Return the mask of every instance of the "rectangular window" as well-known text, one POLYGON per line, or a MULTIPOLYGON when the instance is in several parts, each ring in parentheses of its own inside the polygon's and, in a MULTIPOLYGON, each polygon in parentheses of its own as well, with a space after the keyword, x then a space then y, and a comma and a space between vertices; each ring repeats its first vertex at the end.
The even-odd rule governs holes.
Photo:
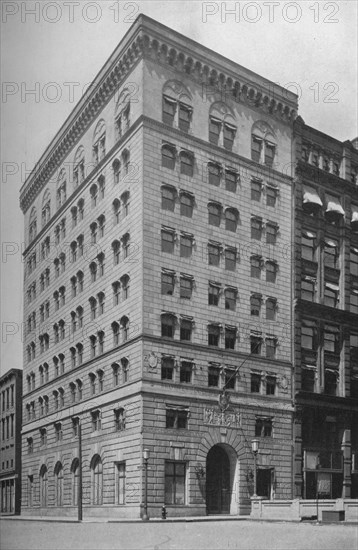
POLYGON ((302 324, 301 331, 301 344, 302 348, 311 350, 315 350, 316 348, 316 331, 315 327, 311 326, 307 326, 304 324, 302 324))
POLYGON ((174 292, 174 273, 168 273, 162 272, 161 277, 161 294, 164 295, 170 295, 172 296, 174 292))
POLYGON ((91 414, 92 426, 92 430, 93 432, 98 431, 101 429, 101 424, 100 411, 96 410, 98 411, 93 411, 91 414))
POLYGON ((262 139, 255 137, 257 136, 252 135, 251 152, 251 157, 254 162, 258 163, 260 162, 261 154, 263 143, 262 139))
POLYGON ((173 212, 175 208, 175 199, 176 193, 175 189, 168 187, 162 187, 162 200, 161 205, 162 209, 166 210, 171 211, 173 212))
POLYGON ((250 310, 251 316, 260 316, 262 297, 260 294, 252 294, 250 298, 250 310))
POLYGON ((191 383, 192 379, 192 370, 193 366, 191 362, 183 361, 182 362, 180 366, 180 382, 183 383, 191 383))
POLYGON ((251 335, 250 338, 250 353, 252 354, 261 355, 261 352, 262 340, 261 336, 257 336, 251 335))
POLYGON ((356 314, 358 313, 358 288, 357 290, 353 290, 350 295, 350 312, 356 314))
POLYGON ((330 284, 332 283, 325 283, 324 292, 324 304, 327 306, 332 307, 336 307, 338 306, 339 296, 339 289, 338 285, 330 284))
POLYGON ((261 257, 255 256, 254 256, 250 258, 251 272, 251 277, 260 279, 261 275, 261 264, 262 260, 261 257))
POLYGON ((187 257, 185 258, 191 257, 192 253, 192 248, 193 240, 191 236, 181 235, 180 240, 180 257, 187 257))
POLYGON ((238 178, 237 173, 232 171, 226 170, 225 173, 225 189, 228 191, 232 192, 236 192, 237 188, 237 180, 238 178))
POLYGON ((266 320, 275 320, 276 318, 277 303, 276 299, 272 298, 268 298, 266 301, 266 320))
POLYGON ((260 218, 251 218, 251 238, 254 239, 261 240, 262 230, 262 219, 260 218))
POLYGON ((274 376, 267 376, 266 379, 266 395, 275 395, 276 391, 276 377, 274 376))
POLYGON ((220 368, 211 366, 208 369, 208 386, 211 387, 217 387, 219 386, 220 374, 220 368))
POLYGON ((208 245, 208 261, 209 265, 218 266, 220 265, 220 250, 219 246, 213 245, 208 245))
POLYGON ((226 250, 225 248, 225 269, 231 271, 235 271, 236 267, 236 263, 237 253, 236 249, 227 248, 226 250))
POLYGON ((350 274, 355 277, 358 277, 358 248, 351 248, 350 253, 350 274))
POLYGON ((256 418, 255 427, 255 436, 258 437, 272 437, 272 419, 268 418, 256 418))
POLYGON ((324 331, 324 351, 332 353, 337 354, 340 352, 340 337, 338 329, 334 327, 329 327, 327 325, 324 331))
POLYGON ((170 232, 168 231, 162 230, 161 235, 162 241, 162 252, 170 253, 174 253, 174 232, 170 232))
POLYGON ((324 249, 324 264, 326 267, 330 267, 336 269, 340 268, 339 267, 339 260, 338 241, 335 241, 330 239, 325 242, 324 249))
POLYGON ((266 191, 266 205, 270 207, 274 207, 276 206, 277 194, 277 189, 273 187, 267 186, 266 191))
POLYGON ((183 319, 181 320, 180 329, 180 340, 185 341, 191 341, 192 331, 192 321, 183 319))
POLYGON ((267 337, 266 340, 266 357, 271 359, 275 358, 276 354, 277 343, 277 339, 272 337, 273 338, 267 337))
POLYGON ((225 349, 235 349, 236 339, 236 329, 234 328, 229 327, 225 327, 225 349))
POLYGON ((251 200, 258 201, 262 200, 261 199, 262 187, 262 183, 261 181, 253 180, 251 182, 251 200))
POLYGON ((301 387, 302 391, 314 392, 315 390, 315 381, 316 371, 313 369, 309 369, 302 367, 301 376, 302 376, 301 383, 301 387))
POLYGON ((186 409, 182 409, 166 408, 166 428, 179 429, 188 429, 188 415, 189 411, 186 409))
POLYGON ((210 118, 209 123, 209 142, 218 146, 221 127, 221 122, 212 118, 210 118))
POLYGON ((178 120, 179 125, 179 129, 185 132, 188 132, 190 127, 191 113, 191 109, 188 107, 184 105, 179 103, 179 122, 178 120))
POLYGON ((306 231, 302 233, 301 246, 301 253, 302 259, 305 259, 311 261, 315 261, 315 252, 316 234, 306 231))
POLYGON ((193 196, 190 195, 186 193, 181 193, 180 196, 180 214, 183 216, 191 218, 193 213, 194 200, 193 196))
POLYGON ((209 285, 208 296, 208 304, 210 305, 217 306, 219 305, 220 287, 212 285, 209 285))
POLYGON ((191 298, 192 294, 193 280, 190 278, 181 277, 180 280, 180 298, 189 299, 191 298))
POLYGON ((220 334, 220 327, 217 325, 209 325, 208 328, 208 345, 211 346, 219 346, 220 334))
POLYGON ((266 243, 269 244, 276 244, 277 238, 277 231, 278 229, 276 224, 271 223, 267 223, 266 226, 266 243))
POLYGON ((251 373, 251 393, 260 393, 261 387, 261 375, 257 373, 251 373))
POLYGON ((169 98, 163 97, 163 122, 168 125, 173 126, 176 108, 176 101, 173 100, 169 98))
POLYGON ((228 389, 235 390, 235 388, 236 374, 234 369, 231 369, 225 368, 225 388, 228 389))
POLYGON ((165 461, 165 505, 185 505, 185 481, 186 467, 185 463, 177 462, 171 462, 165 461))
POLYGON ((170 357, 167 357, 162 359, 161 368, 161 379, 164 380, 173 380, 174 366, 174 358, 170 357))
POLYGON ((230 125, 224 123, 223 134, 223 142, 224 148, 230 151, 232 150, 236 131, 236 128, 230 125))
POLYGON ((225 308, 226 310, 235 311, 236 309, 237 290, 235 289, 234 289, 229 288, 225 289, 225 308))
POLYGON ((316 279, 314 279, 310 277, 304 277, 301 282, 301 298, 312 302, 314 301, 315 297, 316 279))
POLYGON ((266 262, 266 281, 269 282, 275 283, 276 282, 277 268, 277 264, 269 261, 270 262, 266 262))
POLYGON ((125 494, 126 472, 126 467, 125 462, 118 462, 120 463, 116 463, 116 503, 119 505, 124 505, 125 503, 125 494))

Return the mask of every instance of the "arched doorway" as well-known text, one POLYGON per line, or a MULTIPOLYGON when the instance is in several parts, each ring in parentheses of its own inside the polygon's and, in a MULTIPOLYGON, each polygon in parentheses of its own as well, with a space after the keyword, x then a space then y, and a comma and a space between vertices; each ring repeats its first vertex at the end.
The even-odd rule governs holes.
POLYGON ((230 514, 233 481, 233 477, 230 465, 230 458, 224 447, 218 444, 213 446, 207 454, 206 465, 206 505, 208 514, 230 514))

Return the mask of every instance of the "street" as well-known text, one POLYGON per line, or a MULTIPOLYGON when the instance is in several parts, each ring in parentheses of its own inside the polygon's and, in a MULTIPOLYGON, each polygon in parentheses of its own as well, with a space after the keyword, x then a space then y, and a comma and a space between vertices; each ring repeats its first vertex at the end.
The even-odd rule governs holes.
POLYGON ((70 549, 83 550, 87 549, 146 550, 199 550, 203 549, 278 550, 296 549, 301 550, 354 550, 358 547, 357 525, 272 522, 251 521, 247 520, 229 521, 156 522, 138 523, 84 522, 80 524, 74 522, 9 519, 1 518, 1 550, 61 550, 70 549))

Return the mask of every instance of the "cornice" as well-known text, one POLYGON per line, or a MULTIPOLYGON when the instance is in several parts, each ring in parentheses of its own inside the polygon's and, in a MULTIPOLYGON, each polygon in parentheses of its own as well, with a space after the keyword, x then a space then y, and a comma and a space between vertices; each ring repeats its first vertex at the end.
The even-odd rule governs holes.
POLYGON ((245 104, 282 121, 291 124, 296 116, 297 96, 190 39, 164 26, 145 16, 140 15, 129 30, 94 80, 92 85, 83 96, 37 163, 22 187, 20 194, 20 206, 25 213, 36 196, 49 180, 64 159, 115 92, 118 87, 142 58, 150 59, 158 64, 166 66, 194 80, 201 85, 209 87, 211 91, 229 95, 236 102, 245 104))

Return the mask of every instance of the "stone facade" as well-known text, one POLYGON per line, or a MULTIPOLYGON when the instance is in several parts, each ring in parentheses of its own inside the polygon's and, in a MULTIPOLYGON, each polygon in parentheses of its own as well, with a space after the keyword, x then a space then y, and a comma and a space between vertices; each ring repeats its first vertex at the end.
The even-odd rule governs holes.
POLYGON ((253 489, 252 438, 259 437, 258 490, 268 498, 292 497, 292 305, 293 287, 291 267, 293 178, 294 172, 293 127, 298 97, 276 86, 274 98, 272 83, 146 17, 140 16, 102 69, 87 95, 82 99, 38 163, 21 191, 26 237, 24 379, 22 509, 24 514, 76 515, 80 461, 82 462, 84 515, 139 517, 145 496, 143 449, 149 449, 147 490, 150 516, 158 516, 164 503, 172 516, 213 513, 247 514, 253 489), (78 422, 81 426, 82 453, 79 458, 78 422))

